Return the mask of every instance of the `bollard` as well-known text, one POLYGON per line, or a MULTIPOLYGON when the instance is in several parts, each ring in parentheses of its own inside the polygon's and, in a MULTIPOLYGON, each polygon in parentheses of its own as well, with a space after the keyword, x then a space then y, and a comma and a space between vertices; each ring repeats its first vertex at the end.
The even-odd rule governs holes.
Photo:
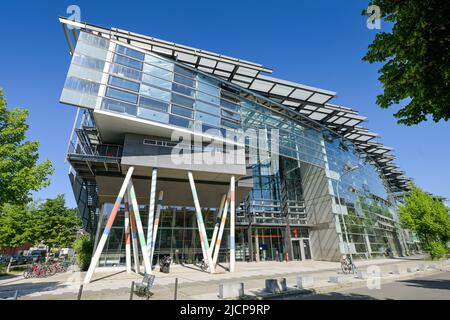
POLYGON ((174 296, 174 300, 177 300, 177 296, 178 282, 178 278, 175 278, 175 283, 174 296))
POLYGON ((298 275, 296 281, 297 279, 297 287, 300 289, 312 288, 314 285, 314 278, 311 276, 304 276, 298 275))
POLYGON ((77 300, 81 300, 82 293, 83 289, 83 285, 84 284, 80 285, 79 292, 78 293, 77 300))
POLYGON ((240 298, 244 297, 244 283, 224 283, 219 285, 219 298, 222 299, 236 298, 240 298))
POLYGON ((265 282, 265 290, 268 292, 275 294, 275 293, 279 293, 282 291, 277 280, 278 279, 266 279, 265 282))
POLYGON ((18 290, 16 290, 15 293, 13 300, 17 300, 18 298, 18 290))
POLYGON ((130 296, 130 300, 133 300, 134 287, 135 283, 133 280, 131 284, 130 296))

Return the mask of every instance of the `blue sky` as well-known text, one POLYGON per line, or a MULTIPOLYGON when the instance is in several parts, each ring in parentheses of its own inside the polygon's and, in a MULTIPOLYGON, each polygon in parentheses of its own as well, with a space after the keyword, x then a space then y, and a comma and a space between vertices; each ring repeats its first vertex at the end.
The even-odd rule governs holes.
MULTIPOLYGON (((274 76, 308 85, 336 91, 339 96, 332 102, 353 108, 370 119, 365 125, 371 130, 380 134, 380 141, 388 146, 394 147, 398 165, 423 188, 430 192, 450 198, 450 160, 449 124, 444 122, 436 123, 431 121, 412 127, 398 125, 392 115, 397 109, 384 110, 376 106, 375 99, 382 89, 378 81, 377 66, 366 63, 360 60, 377 31, 368 29, 361 12, 367 4, 367 0, 353 1, 241 1, 142 1, 128 0, 119 4, 109 1, 11 1, 3 2, 0 13, 0 87, 4 88, 9 107, 26 107, 30 110, 28 138, 41 140, 40 154, 42 159, 48 158, 52 161, 56 170, 52 178, 52 185, 33 195, 37 200, 65 193, 69 205, 75 205, 67 175, 69 167, 64 161, 67 143, 75 114, 75 108, 59 104, 59 98, 70 60, 62 29, 57 20, 58 15, 66 15, 66 8, 73 3, 81 7, 81 20, 107 27, 115 27, 153 36, 158 38, 260 63, 274 69, 274 76)), ((388 25, 382 24, 382 28, 388 29, 388 25)))

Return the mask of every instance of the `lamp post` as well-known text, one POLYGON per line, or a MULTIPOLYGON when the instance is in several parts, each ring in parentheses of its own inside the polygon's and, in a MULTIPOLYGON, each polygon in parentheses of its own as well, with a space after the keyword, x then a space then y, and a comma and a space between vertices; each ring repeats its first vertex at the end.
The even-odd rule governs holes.
POLYGON ((349 254, 351 264, 352 263, 353 265, 353 259, 352 254, 349 247, 349 239, 347 230, 343 213, 342 212, 342 208, 339 191, 339 188, 342 177, 351 172, 356 170, 360 167, 358 166, 353 166, 350 164, 345 164, 344 167, 345 172, 341 175, 337 181, 337 194, 339 207, 340 215, 341 215, 344 228, 344 232, 346 240, 347 246, 347 250, 349 254))

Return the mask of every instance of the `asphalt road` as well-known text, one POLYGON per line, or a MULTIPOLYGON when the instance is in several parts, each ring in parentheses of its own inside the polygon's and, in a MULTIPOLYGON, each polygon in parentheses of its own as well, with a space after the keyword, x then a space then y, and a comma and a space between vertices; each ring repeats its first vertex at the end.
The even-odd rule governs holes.
POLYGON ((357 288, 321 294, 311 295, 301 297, 301 296, 290 297, 285 299, 314 300, 401 300, 450 300, 450 272, 445 272, 441 273, 436 273, 432 275, 382 284, 380 289, 357 288))

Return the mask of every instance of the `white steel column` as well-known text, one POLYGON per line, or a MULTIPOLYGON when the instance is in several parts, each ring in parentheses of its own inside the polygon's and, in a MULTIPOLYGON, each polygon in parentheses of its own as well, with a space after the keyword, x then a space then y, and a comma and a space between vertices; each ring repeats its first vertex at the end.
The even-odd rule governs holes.
POLYGON ((235 270, 235 176, 231 176, 230 191, 230 272, 234 272, 235 270))
POLYGON ((190 184, 196 210, 198 226, 199 230, 200 238, 202 245, 204 249, 204 259, 208 262, 210 273, 215 273, 215 268, 212 257, 208 241, 208 239, 202 215, 198 197, 192 173, 189 170, 188 175, 190 184))
MULTIPOLYGON (((133 250, 134 268, 136 273, 140 274, 140 267, 138 242, 136 222, 135 221, 134 212, 132 208, 131 208, 128 203, 129 210, 131 229, 131 233, 133 250)), ((129 200, 129 196, 127 196, 128 198, 129 200)))
POLYGON ((217 263, 218 256, 220 249, 221 242, 225 225, 227 216, 228 208, 230 201, 229 192, 227 198, 228 199, 226 199, 220 225, 218 235, 215 246, 213 261, 214 265, 218 264, 217 263))
POLYGON ((157 236, 157 234, 159 223, 160 215, 162 204, 164 192, 161 190, 159 193, 158 200, 154 222, 153 231, 153 237, 151 250, 150 261, 152 264, 154 254, 157 236))
POLYGON ((226 200, 226 195, 225 193, 222 197, 219 208, 217 212, 217 214, 215 226, 212 237, 210 245, 212 254, 213 256, 215 249, 215 245, 217 237, 219 227, 223 210, 224 205, 226 200))
POLYGON ((127 197, 126 193, 124 197, 125 207, 125 215, 124 226, 125 242, 126 262, 126 269, 127 273, 131 273, 131 246, 130 225, 130 220, 129 209, 127 197))
POLYGON ((152 270, 149 258, 146 251, 147 249, 147 244, 146 244, 144 232, 141 219, 140 217, 139 208, 137 201, 135 192, 134 187, 132 182, 131 181, 128 189, 133 209, 134 216, 137 228, 139 241, 140 243, 143 255, 144 264, 146 273, 148 274, 152 274, 152 270))
MULTIPOLYGON (((157 170, 155 167, 152 171, 151 189, 150 192, 149 214, 148 219, 147 240, 147 256, 150 258, 152 254, 153 240, 153 228, 154 222, 155 200, 156 186, 157 174, 157 170)), ((150 263, 152 263, 151 261, 150 259, 150 263)))
POLYGON ((89 284, 92 277, 101 254, 105 245, 112 226, 116 217, 128 185, 129 185, 134 169, 134 167, 130 167, 125 178, 118 195, 116 199, 115 203, 99 243, 92 258, 90 266, 84 279, 84 283, 89 284))

